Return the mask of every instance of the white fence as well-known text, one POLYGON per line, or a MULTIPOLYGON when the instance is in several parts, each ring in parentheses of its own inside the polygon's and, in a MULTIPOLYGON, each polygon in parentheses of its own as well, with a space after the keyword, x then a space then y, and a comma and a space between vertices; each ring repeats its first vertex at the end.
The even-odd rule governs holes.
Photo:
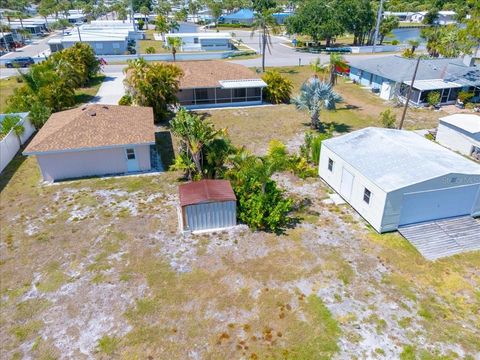
POLYGON ((23 134, 19 137, 14 133, 13 128, 0 142, 0 172, 4 170, 4 169, 14 157, 20 148, 31 136, 35 132, 35 128, 27 117, 28 113, 17 113, 13 114, 0 114, 0 123, 7 115, 18 115, 21 119, 19 124, 23 126, 25 130, 23 134))

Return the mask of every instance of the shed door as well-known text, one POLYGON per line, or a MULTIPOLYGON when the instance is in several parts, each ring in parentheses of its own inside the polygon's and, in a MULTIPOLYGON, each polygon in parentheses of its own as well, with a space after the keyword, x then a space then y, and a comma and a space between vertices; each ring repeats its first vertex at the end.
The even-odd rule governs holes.
POLYGON ((436 190, 404 194, 400 219, 399 225, 404 225, 426 221, 446 218, 464 215, 470 215, 474 206, 479 188, 478 184, 463 186, 445 189, 436 190))
POLYGON ((340 194, 344 199, 349 200, 351 195, 353 184, 354 175, 344 168, 342 168, 342 175, 340 189, 340 194))

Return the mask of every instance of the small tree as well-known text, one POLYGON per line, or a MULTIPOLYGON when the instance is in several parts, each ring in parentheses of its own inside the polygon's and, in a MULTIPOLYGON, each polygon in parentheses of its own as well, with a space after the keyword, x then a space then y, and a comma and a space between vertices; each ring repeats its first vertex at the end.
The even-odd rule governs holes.
POLYGON ((176 57, 177 49, 181 47, 183 43, 181 38, 179 37, 168 37, 167 40, 168 47, 170 48, 172 53, 174 63, 176 61, 176 57))
POLYGON ((143 30, 145 23, 142 19, 139 19, 137 22, 138 28, 139 30, 143 30))
POLYGON ((440 96, 440 92, 436 91, 432 91, 427 94, 427 103, 431 106, 435 106, 439 104, 441 95, 440 96))
POLYGON ((312 78, 308 80, 301 86, 300 93, 297 97, 292 99, 292 103, 296 106, 297 110, 307 111, 311 117, 311 129, 318 129, 320 125, 320 113, 322 109, 333 110, 336 108, 336 104, 342 101, 341 96, 333 90, 331 85, 322 81, 317 78, 312 78))
POLYGON ((264 91, 265 98, 273 104, 286 103, 290 101, 293 86, 292 82, 284 77, 276 70, 268 71, 261 78, 266 82, 267 86, 264 91))
POLYGON ((176 105, 178 101, 176 95, 179 89, 179 80, 183 73, 181 69, 172 64, 156 63, 148 63, 142 58, 127 62, 129 66, 125 69, 127 76, 124 82, 127 89, 127 93, 131 95, 135 104, 142 106, 152 106, 156 120, 159 121, 165 119, 169 113, 172 106, 176 105))
POLYGON ((380 113, 380 120, 384 128, 395 128, 396 122, 396 114, 390 109, 388 109, 380 113))
POLYGON ((146 54, 154 54, 156 51, 154 47, 152 46, 148 47, 145 50, 146 54))
POLYGON ((348 69, 348 65, 344 58, 341 54, 331 53, 330 56, 330 60, 328 66, 330 76, 329 79, 329 83, 332 88, 336 84, 337 80, 337 76, 339 72, 344 72, 348 69))
MULTIPOLYGON (((206 174, 203 170, 203 166, 205 154, 204 150, 207 146, 211 145, 214 140, 221 138, 226 134, 226 129, 216 130, 213 124, 202 120, 199 116, 188 112, 185 108, 181 108, 178 112, 175 118, 170 121, 171 129, 172 134, 180 138, 181 144, 181 148, 180 152, 184 152, 195 166, 195 172, 187 174, 190 177, 202 178, 206 176, 206 174)), ((187 163, 184 158, 181 163, 187 163)))

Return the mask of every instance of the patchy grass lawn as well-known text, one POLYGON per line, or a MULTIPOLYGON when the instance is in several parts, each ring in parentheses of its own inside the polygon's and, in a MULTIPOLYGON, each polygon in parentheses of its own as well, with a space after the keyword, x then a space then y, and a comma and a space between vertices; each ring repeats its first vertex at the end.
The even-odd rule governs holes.
MULTIPOLYGON (((429 263, 403 238, 397 233, 378 235, 348 205, 336 206, 324 203, 330 190, 318 178, 300 179, 288 173, 274 175, 279 184, 300 206, 291 214, 300 222, 281 234, 253 232, 244 226, 226 232, 184 236, 177 234, 177 190, 180 174, 173 172, 137 176, 85 179, 42 186, 35 159, 17 155, 0 176, 0 333, 4 358, 38 358, 159 359, 184 358, 209 359, 476 359, 480 351, 480 252, 467 253, 429 263)), ((309 122, 308 115, 299 112, 291 105, 200 111, 218 127, 227 127, 233 142, 256 153, 264 153, 269 140, 278 139, 287 143, 290 151, 297 151, 309 122)), ((347 101, 335 112, 323 112, 323 121, 334 124, 337 133, 377 123, 375 112, 388 107, 373 95, 352 84, 341 81, 337 87, 347 101)), ((296 90, 311 71, 306 67, 281 69, 295 84, 296 90)), ((422 120, 414 125, 428 124, 430 120, 422 120)))
MULTIPOLYGON (((141 358, 170 359, 173 352, 177 358, 222 359, 252 359, 409 358, 475 359, 479 352, 480 316, 480 252, 469 253, 433 262, 426 262, 407 241, 397 234, 377 235, 347 206, 326 205, 323 201, 329 191, 317 178, 301 180, 287 173, 276 175, 278 182, 293 198, 307 205, 292 214, 300 220, 299 224, 281 234, 253 232, 242 226, 228 232, 191 236, 177 235, 177 187, 179 174, 172 172, 153 175, 88 179, 41 186, 39 171, 33 158, 26 159, 19 154, 0 178, 0 242, 1 305, 0 312, 3 355, 7 358, 141 358)), ((236 142, 248 141, 237 134, 236 142)))
POLYGON ((169 49, 164 48, 163 46, 163 42, 155 40, 153 36, 154 30, 147 30, 145 33, 145 40, 140 40, 138 41, 138 45, 139 53, 142 54, 147 54, 146 49, 150 47, 152 47, 155 49, 155 53, 170 53, 169 49))
POLYGON ((19 87, 23 85, 17 81, 17 77, 11 77, 4 79, 0 79, 0 113, 4 113, 6 109, 7 104, 6 103, 8 97, 13 94, 14 90, 19 87))

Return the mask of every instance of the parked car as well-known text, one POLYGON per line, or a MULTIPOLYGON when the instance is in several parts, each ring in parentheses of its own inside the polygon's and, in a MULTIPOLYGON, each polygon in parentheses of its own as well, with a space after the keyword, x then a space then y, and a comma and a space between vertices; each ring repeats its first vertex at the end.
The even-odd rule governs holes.
POLYGON ((19 58, 15 58, 11 60, 6 61, 5 66, 8 68, 20 67, 24 68, 34 64, 35 63, 32 57, 19 57, 19 58))

